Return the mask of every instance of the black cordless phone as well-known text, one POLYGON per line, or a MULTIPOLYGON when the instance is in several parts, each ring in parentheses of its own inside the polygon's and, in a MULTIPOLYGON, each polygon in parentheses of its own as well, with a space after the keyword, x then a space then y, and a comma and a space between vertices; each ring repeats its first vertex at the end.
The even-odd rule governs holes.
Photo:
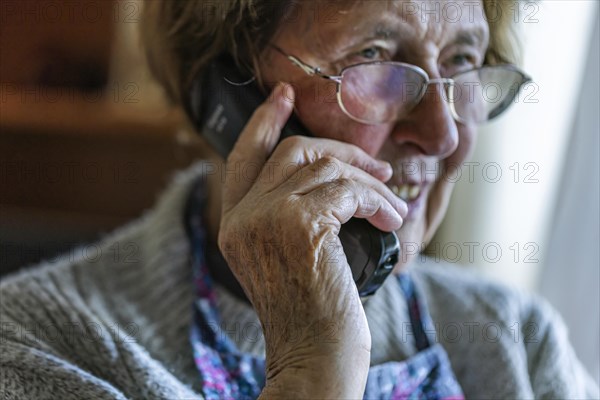
MULTIPOLYGON (((197 130, 225 159, 233 148, 234 144, 253 112, 267 98, 261 91, 251 75, 244 74, 239 70, 230 56, 220 56, 208 68, 203 81, 197 80, 193 82, 186 105, 186 110, 197 130)), ((399 258, 400 244, 396 234, 381 231, 370 224, 364 219, 353 218, 342 226, 339 235, 345 254, 361 297, 372 295, 382 284, 392 270, 399 258)), ((312 136, 293 114, 281 132, 281 139, 293 135, 312 136)))

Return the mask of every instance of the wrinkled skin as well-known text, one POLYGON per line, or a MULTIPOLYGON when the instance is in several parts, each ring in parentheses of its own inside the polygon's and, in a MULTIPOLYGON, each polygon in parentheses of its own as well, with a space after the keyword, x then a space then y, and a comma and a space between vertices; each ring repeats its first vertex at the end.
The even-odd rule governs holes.
MULTIPOLYGON (((366 126, 347 117, 334 102, 324 101, 313 95, 327 90, 327 81, 307 75, 269 47, 262 55, 261 73, 265 82, 288 82, 291 86, 278 85, 269 100, 257 109, 227 160, 227 168, 255 172, 238 179, 229 174, 223 185, 222 199, 212 194, 209 204, 215 209, 222 206, 220 220, 211 220, 209 231, 218 236, 218 244, 228 264, 256 311, 263 326, 267 348, 267 384, 263 397, 274 397, 295 393, 304 397, 362 397, 369 365, 371 339, 364 311, 337 236, 341 225, 353 216, 363 218, 383 230, 397 232, 402 243, 421 243, 430 240, 445 212, 453 186, 439 171, 446 165, 461 165, 471 153, 475 139, 475 128, 456 123, 440 95, 441 87, 431 85, 429 94, 407 115, 391 123, 366 126), (280 131, 293 109, 315 137, 292 137, 278 143, 280 131), (388 187, 409 182, 422 188, 419 199, 407 203, 394 194, 388 187)), ((314 17, 313 2, 308 2, 299 18, 283 25, 272 41, 279 47, 328 73, 335 74, 344 66, 373 59, 397 60, 421 66, 432 78, 448 76, 458 71, 482 64, 488 41, 488 25, 478 12, 471 19, 465 10, 459 22, 443 22, 418 12, 407 15, 403 2, 365 2, 338 13, 335 21, 314 17)), ((395 269, 401 270, 414 256, 401 258, 395 269)))

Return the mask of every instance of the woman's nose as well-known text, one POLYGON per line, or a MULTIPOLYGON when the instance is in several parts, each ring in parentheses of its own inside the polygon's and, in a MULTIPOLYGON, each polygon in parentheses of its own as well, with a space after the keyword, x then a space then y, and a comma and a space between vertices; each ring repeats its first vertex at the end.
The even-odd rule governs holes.
POLYGON ((399 119, 393 129, 392 138, 397 144, 411 143, 419 147, 427 155, 445 158, 452 154, 457 148, 459 139, 457 126, 447 100, 447 93, 443 83, 438 82, 429 85, 422 99, 408 114, 399 119))

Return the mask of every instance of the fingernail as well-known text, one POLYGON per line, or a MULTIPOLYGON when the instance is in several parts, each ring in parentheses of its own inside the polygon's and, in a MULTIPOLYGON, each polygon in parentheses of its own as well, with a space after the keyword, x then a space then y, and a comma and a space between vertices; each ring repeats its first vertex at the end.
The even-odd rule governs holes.
POLYGON ((388 180, 392 177, 393 173, 392 167, 390 163, 386 161, 378 160, 377 161, 377 168, 381 173, 385 182, 386 181, 388 180))
POLYGON ((295 100, 295 93, 293 89, 292 85, 284 82, 279 82, 277 88, 278 94, 278 101, 282 104, 293 104, 295 100))

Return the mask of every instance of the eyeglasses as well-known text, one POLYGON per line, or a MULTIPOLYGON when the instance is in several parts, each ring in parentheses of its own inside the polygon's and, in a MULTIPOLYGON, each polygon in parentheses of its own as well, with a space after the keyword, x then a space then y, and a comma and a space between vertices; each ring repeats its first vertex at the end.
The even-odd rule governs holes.
POLYGON ((288 54, 276 46, 271 45, 278 51, 309 75, 314 75, 335 82, 337 102, 344 113, 354 120, 367 124, 374 124, 390 122, 408 114, 423 98, 430 84, 443 84, 446 90, 442 92, 455 120, 465 124, 481 124, 491 120, 503 113, 517 97, 518 93, 526 83, 531 82, 531 78, 511 64, 495 65, 488 65, 458 73, 448 78, 440 78, 430 79, 426 72, 418 66, 395 61, 373 61, 356 64, 344 67, 339 75, 329 75, 322 73, 320 68, 308 65, 296 57, 288 54))

